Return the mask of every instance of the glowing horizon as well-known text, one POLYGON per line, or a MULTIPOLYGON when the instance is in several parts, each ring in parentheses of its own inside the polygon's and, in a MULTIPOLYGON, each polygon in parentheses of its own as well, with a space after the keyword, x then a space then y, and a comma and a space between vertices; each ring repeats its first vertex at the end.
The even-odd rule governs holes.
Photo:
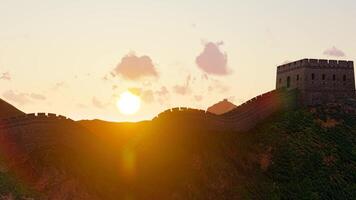
POLYGON ((74 119, 102 119, 112 121, 138 121, 151 119, 159 113, 171 107, 188 107, 204 109, 226 98, 237 105, 257 95, 274 89, 276 66, 285 62, 307 58, 318 58, 342 60, 356 60, 356 43, 352 43, 356 34, 354 11, 356 7, 356 2, 345 0, 337 2, 313 1, 289 1, 275 0, 266 2, 254 1, 232 1, 208 2, 200 0, 175 2, 167 1, 150 2, 146 0, 123 1, 85 2, 64 0, 60 2, 50 1, 25 2, 4 0, 0 9, 0 21, 2 28, 0 35, 0 97, 27 113, 40 112, 58 113, 74 119), (141 109, 133 115, 125 115, 119 112, 116 107, 117 100, 124 91, 133 91, 141 98, 141 109))

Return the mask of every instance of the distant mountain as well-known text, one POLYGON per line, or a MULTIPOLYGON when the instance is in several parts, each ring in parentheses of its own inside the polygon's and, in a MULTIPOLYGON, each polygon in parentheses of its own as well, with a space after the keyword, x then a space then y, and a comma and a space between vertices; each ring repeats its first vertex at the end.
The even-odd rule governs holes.
POLYGON ((5 101, 1 99, 0 100, 0 119, 3 118, 7 118, 15 116, 22 115, 25 113, 21 111, 15 107, 5 101))
POLYGON ((224 99, 224 100, 217 103, 208 108, 208 110, 207 111, 211 113, 219 115, 222 114, 226 113, 232 110, 237 107, 237 106, 230 102, 226 99, 224 99))

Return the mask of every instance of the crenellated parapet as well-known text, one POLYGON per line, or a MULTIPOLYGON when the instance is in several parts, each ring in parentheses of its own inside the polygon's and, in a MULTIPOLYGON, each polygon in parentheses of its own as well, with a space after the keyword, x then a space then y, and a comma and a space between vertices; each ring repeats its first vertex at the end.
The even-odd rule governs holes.
POLYGON ((53 122, 72 121, 74 121, 64 116, 55 114, 53 113, 31 113, 29 114, 19 115, 19 116, 8 118, 0 119, 0 129, 13 128, 11 127, 25 126, 35 124, 40 124, 53 122))
POLYGON ((289 91, 281 89, 282 90, 274 90, 263 94, 253 98, 240 105, 231 111, 227 113, 220 115, 216 115, 211 113, 204 110, 195 109, 189 108, 183 108, 181 107, 169 109, 159 114, 154 120, 161 119, 183 119, 193 123, 199 121, 203 121, 210 126, 205 128, 210 128, 214 130, 222 130, 231 129, 239 131, 245 131, 253 128, 256 124, 265 119, 269 116, 279 111, 286 109, 295 105, 295 91, 289 91))
POLYGON ((168 109, 163 112, 162 112, 155 117, 154 119, 163 118, 167 116, 171 116, 173 115, 177 116, 190 117, 199 117, 208 115, 212 115, 211 114, 204 110, 197 109, 185 107, 176 107, 174 108, 168 109))
POLYGON ((231 111, 220 116, 220 120, 224 121, 224 127, 238 131, 246 131, 254 127, 259 123, 275 113, 293 108, 296 106, 296 91, 288 91, 283 89, 281 90, 274 90, 258 96, 242 104, 231 111))
POLYGON ((354 65, 353 61, 339 60, 309 59, 304 59, 285 64, 277 67, 276 89, 287 88, 288 90, 297 89, 300 93, 298 100, 300 105, 307 106, 319 105, 355 97, 355 86, 354 65))
POLYGON ((277 73, 282 73, 288 71, 295 70, 299 68, 309 67, 312 68, 316 68, 320 67, 325 68, 335 68, 352 69, 354 65, 353 62, 354 61, 339 60, 335 60, 315 59, 303 59, 297 61, 281 65, 277 67, 277 73))

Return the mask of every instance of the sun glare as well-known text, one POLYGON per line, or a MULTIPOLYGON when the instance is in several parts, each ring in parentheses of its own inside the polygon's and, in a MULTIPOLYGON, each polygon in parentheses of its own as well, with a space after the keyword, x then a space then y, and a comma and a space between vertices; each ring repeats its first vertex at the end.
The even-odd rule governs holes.
POLYGON ((117 102, 117 106, 120 111, 122 114, 131 115, 137 112, 140 108, 141 102, 140 97, 131 93, 127 91, 121 94, 119 99, 117 102))

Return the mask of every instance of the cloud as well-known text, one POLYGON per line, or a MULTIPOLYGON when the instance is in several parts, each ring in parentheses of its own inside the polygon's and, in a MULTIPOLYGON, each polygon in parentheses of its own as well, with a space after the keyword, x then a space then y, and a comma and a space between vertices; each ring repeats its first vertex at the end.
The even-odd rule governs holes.
POLYGON ((33 99, 38 100, 46 100, 46 97, 44 95, 33 93, 32 92, 29 96, 33 99))
POLYGON ((163 104, 167 103, 167 102, 169 99, 169 93, 168 89, 164 86, 161 86, 161 88, 157 90, 141 88, 137 87, 133 87, 128 89, 130 92, 140 97, 143 102, 148 103, 148 104, 157 102, 162 105, 163 104))
POLYGON ((104 75, 104 78, 103 76, 102 80, 107 81, 109 80, 109 75, 104 75))
POLYGON ((165 96, 169 94, 169 93, 168 89, 164 86, 163 86, 159 89, 161 90, 156 91, 157 95, 160 96, 165 96))
POLYGON ((0 80, 5 80, 10 81, 11 80, 11 76, 9 72, 5 72, 0 75, 0 80))
POLYGON ((220 93, 224 93, 229 91, 229 87, 225 85, 225 84, 218 80, 211 79, 210 81, 211 81, 210 85, 208 86, 208 90, 209 92, 216 91, 220 93))
POLYGON ((199 68, 208 74, 219 75, 226 75, 230 73, 230 71, 227 66, 227 54, 219 49, 219 46, 223 45, 223 42, 213 43, 214 42, 209 42, 207 43, 206 43, 203 51, 196 59, 196 63, 199 68))
POLYGON ((146 90, 142 92, 141 97, 142 100, 147 103, 153 103, 155 98, 154 99, 154 94, 152 90, 146 90))
POLYGON ((17 93, 12 90, 8 90, 3 93, 3 97, 8 100, 19 104, 22 105, 26 104, 30 102, 31 102, 31 101, 27 94, 25 93, 17 93))
POLYGON ((194 98, 195 100, 199 102, 203 100, 203 96, 199 95, 195 95, 194 98))
POLYGON ((151 90, 147 90, 140 88, 129 88, 128 90, 132 93, 140 97, 143 102, 149 103, 153 103, 155 99, 154 94, 155 93, 151 90))
POLYGON ((203 75, 202 73, 201 79, 204 80, 209 80, 209 78, 207 74, 205 72, 203 75))
POLYGON ((52 89, 54 90, 58 90, 63 87, 65 87, 65 85, 66 85, 64 81, 60 81, 62 82, 57 82, 53 87, 52 89))
POLYGON ((128 89, 128 91, 137 96, 140 96, 142 91, 142 89, 137 87, 132 87, 128 89))
POLYGON ((125 78, 131 80, 136 80, 140 79, 144 77, 158 77, 158 74, 152 61, 150 57, 148 56, 143 56, 139 57, 134 54, 129 54, 122 58, 121 62, 118 64, 114 70, 115 75, 120 75, 125 78))
POLYGON ((190 89, 191 77, 192 76, 188 75, 184 84, 182 85, 177 85, 173 86, 174 93, 175 91, 176 93, 181 95, 185 95, 190 93, 190 89))
POLYGON ((170 97, 169 93, 170 94, 168 90, 165 86, 162 86, 159 90, 155 91, 156 97, 157 95, 157 99, 159 103, 160 104, 162 105, 168 102, 169 102, 169 97, 170 97))
POLYGON ((118 87, 117 85, 112 85, 112 90, 116 90, 118 87))
POLYGON ((105 109, 108 105, 108 103, 104 103, 95 97, 93 97, 92 100, 92 104, 97 108, 101 109, 105 109))
POLYGON ((344 57, 346 56, 344 52, 343 51, 339 49, 334 46, 330 48, 325 50, 323 53, 325 55, 335 57, 344 57))
POLYGON ((178 94, 184 95, 188 93, 188 88, 185 86, 175 85, 173 88, 174 91, 178 94))
POLYGON ((8 100, 12 102, 14 102, 20 105, 28 104, 34 102, 31 100, 46 100, 46 97, 43 95, 35 93, 30 93, 16 92, 12 90, 8 90, 3 93, 3 97, 8 100))

